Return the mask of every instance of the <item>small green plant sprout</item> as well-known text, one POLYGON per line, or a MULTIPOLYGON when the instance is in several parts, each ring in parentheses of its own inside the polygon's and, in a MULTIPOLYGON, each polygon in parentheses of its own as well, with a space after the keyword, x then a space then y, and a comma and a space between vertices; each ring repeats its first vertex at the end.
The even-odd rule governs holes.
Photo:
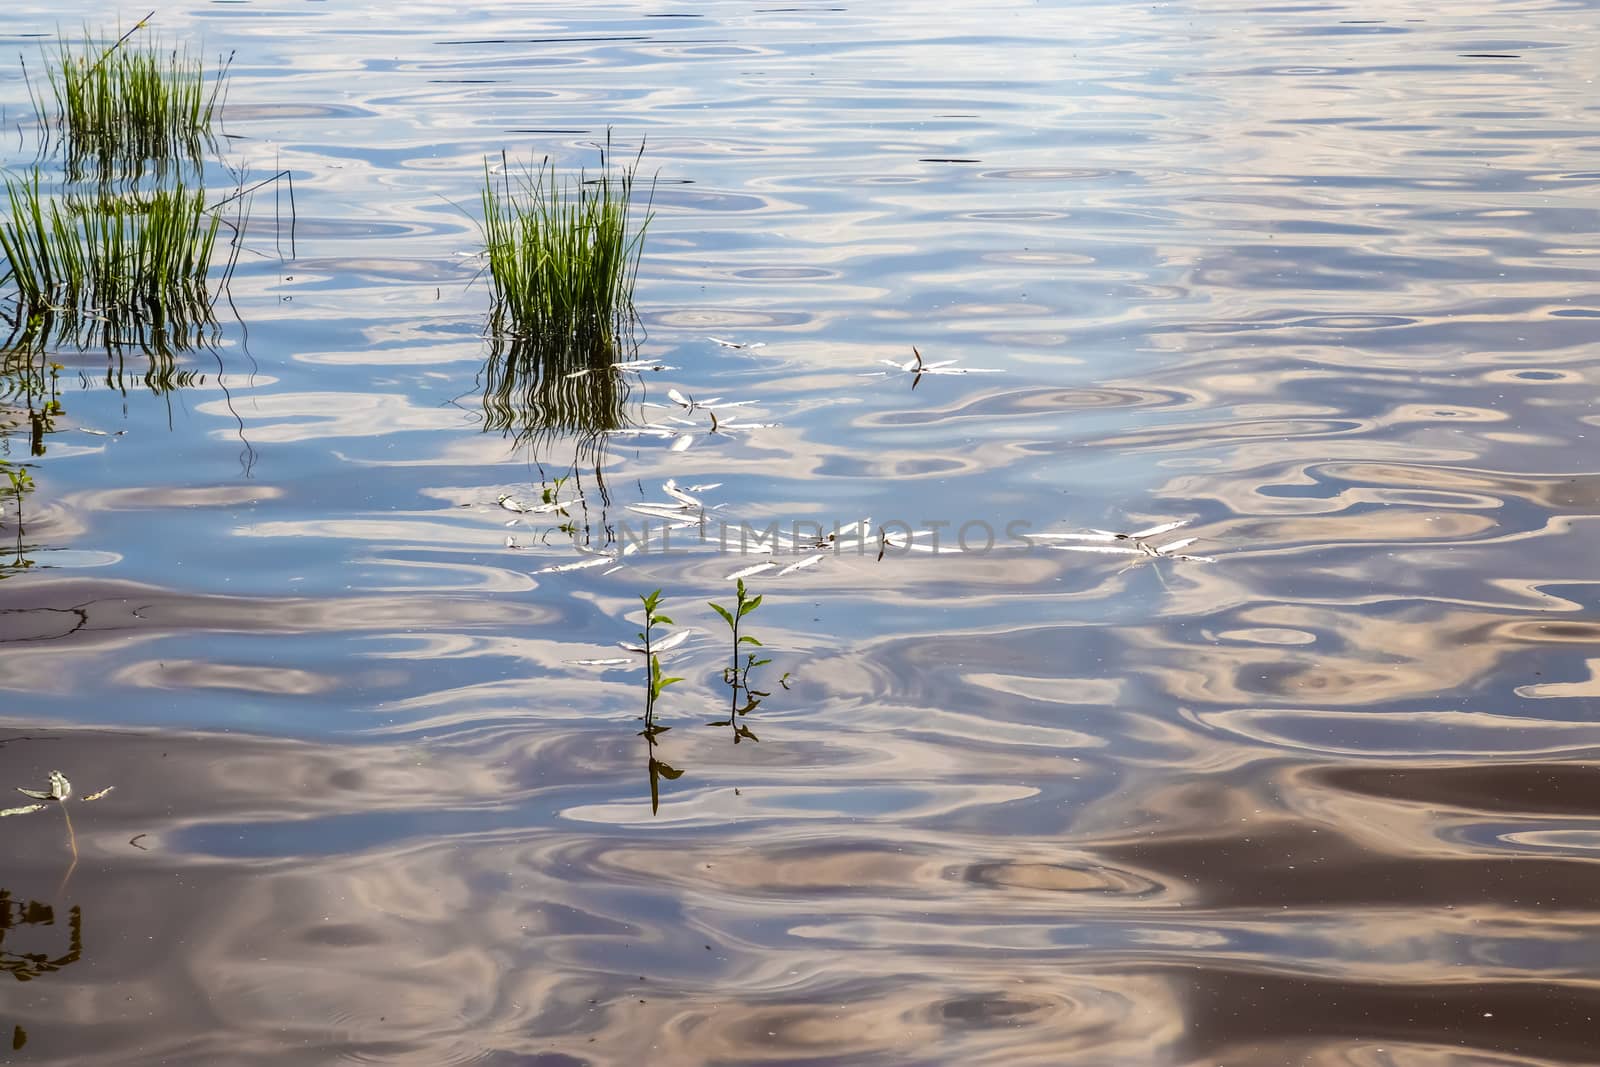
MULTIPOLYGON (((762 647, 762 642, 752 635, 741 635, 739 631, 743 618, 757 610, 764 599, 762 595, 749 596, 744 581, 739 579, 736 588, 736 603, 732 610, 714 602, 708 602, 710 607, 722 617, 730 629, 733 643, 733 656, 731 666, 724 669, 724 681, 733 681, 740 677, 742 672, 739 663, 740 646, 744 644, 762 647)), ((764 659, 757 661, 753 652, 744 670, 769 662, 764 659)))
MULTIPOLYGON (((563 499, 559 496, 563 487, 571 478, 571 474, 554 478, 550 483, 540 486, 540 503, 530 504, 509 494, 501 494, 497 499, 500 507, 517 515, 552 514, 568 517, 567 507, 583 503, 583 494, 563 499)), ((517 524, 520 520, 514 519, 507 522, 508 526, 517 524)))
MULTIPOLYGON (((69 843, 74 865, 79 857, 71 818, 65 803, 73 794, 72 784, 60 770, 51 770, 48 789, 40 791, 17 786, 17 791, 38 802, 14 808, 0 810, 0 817, 31 814, 43 810, 52 802, 61 806, 69 836, 69 843)), ((108 787, 82 798, 80 802, 87 803, 100 799, 112 791, 113 787, 108 787)))
POLYGON ((740 633, 743 618, 758 609, 764 598, 760 595, 750 597, 741 578, 736 585, 737 598, 732 610, 714 602, 708 603, 728 624, 732 640, 732 656, 730 666, 723 668, 723 680, 731 689, 728 718, 707 724, 714 726, 727 726, 733 729, 735 744, 744 738, 753 741, 759 740, 741 720, 751 711, 755 709, 769 693, 755 690, 750 686, 749 675, 754 668, 769 663, 771 659, 761 658, 754 652, 743 653, 742 645, 762 646, 762 642, 752 635, 740 633), (742 667, 740 662, 741 652, 745 658, 742 667), (742 693, 744 705, 739 704, 742 693))
POLYGON ((674 625, 672 618, 658 611, 662 591, 658 589, 649 594, 640 596, 645 610, 645 629, 637 635, 641 645, 625 647, 644 654, 647 666, 647 683, 646 706, 642 735, 647 739, 648 768, 652 815, 659 810, 659 783, 661 779, 677 780, 683 772, 656 758, 654 752, 657 736, 671 728, 656 725, 654 718, 656 704, 665 688, 684 679, 664 675, 658 653, 664 648, 678 643, 683 639, 678 633, 662 641, 655 640, 655 627, 674 625))
POLYGON ((647 666, 647 696, 644 735, 651 739, 670 728, 657 726, 654 720, 655 706, 663 691, 683 678, 664 676, 658 654, 671 638, 661 642, 655 641, 655 626, 674 625, 673 619, 657 611, 662 590, 658 589, 649 594, 640 596, 645 610, 645 629, 637 635, 642 645, 636 647, 644 655, 647 666))
POLYGON ((33 480, 25 467, 8 461, 0 460, 0 473, 4 474, 7 483, 0 485, 0 495, 10 496, 14 503, 16 514, 15 558, 10 567, 26 567, 31 565, 23 554, 24 520, 24 497, 35 489, 33 480))
POLYGON ((34 483, 27 469, 19 465, 6 465, 2 468, 9 484, 2 491, 12 496, 16 502, 18 511, 18 523, 21 524, 21 502, 24 494, 34 489, 34 483))

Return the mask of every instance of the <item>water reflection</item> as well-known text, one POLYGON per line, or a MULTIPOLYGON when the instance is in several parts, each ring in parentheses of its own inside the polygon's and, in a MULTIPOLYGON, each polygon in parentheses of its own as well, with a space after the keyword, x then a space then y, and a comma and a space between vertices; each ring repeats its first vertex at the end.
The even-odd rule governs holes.
POLYGON ((57 418, 65 413, 60 398, 60 364, 10 349, 0 352, 0 531, 8 524, 14 528, 8 540, 11 558, 0 562, 0 578, 33 565, 25 544, 27 499, 36 490, 29 463, 12 458, 12 433, 27 425, 28 456, 41 457, 47 453, 46 435, 55 431, 57 418))
MULTIPOLYGON (((1468 3, 1353 37, 1333 5, 1102 6, 1064 24, 1059 4, 706 12, 696 36, 730 38, 726 53, 686 45, 627 6, 542 14, 475 9, 471 29, 373 7, 357 21, 327 5, 199 5, 183 15, 247 56, 236 131, 309 176, 302 203, 315 271, 246 265, 241 294, 265 373, 251 382, 268 459, 250 486, 217 472, 219 403, 160 442, 78 438, 66 417, 49 423, 49 373, 8 414, 17 461, 48 445, 49 463, 26 499, 27 545, 84 533, 129 550, 108 582, 40 569, 0 584, 5 693, 47 722, 117 719, 162 731, 71 742, 99 763, 85 779, 135 785, 82 842, 86 909, 129 919, 152 939, 96 938, 94 960, 27 988, 31 1053, 54 1061, 1511 1065, 1589 1062, 1599 977, 1593 527, 1600 488, 1588 441, 1595 419, 1594 28, 1571 5, 1468 3), (1079 527, 1190 517, 1219 562, 1110 576, 1114 567, 1055 551, 830 560, 771 586, 775 645, 804 652, 793 709, 769 667, 719 673, 723 642, 688 642, 641 735, 637 660, 599 678, 573 659, 613 655, 617 621, 636 590, 727 602, 734 570, 698 543, 566 574, 533 557, 576 537, 603 551, 626 508, 601 508, 587 468, 603 466, 611 492, 714 484, 742 518, 986 519, 1079 527), (482 289, 466 287, 474 233, 442 201, 480 182, 483 151, 509 131, 579 155, 585 130, 649 127, 665 168, 693 181, 662 201, 643 277, 661 398, 608 366, 634 356, 481 344, 482 289), (632 449, 651 399, 759 395, 781 426, 632 449), (559 487, 569 505, 510 530, 501 489, 538 506, 523 449, 583 472, 559 487), (929 360, 998 376, 916 375, 915 340, 929 360), (172 723, 222 724, 237 732, 201 744, 172 723), (759 352, 713 346, 707 334, 768 342, 759 352)), ((12 862, 55 882, 59 826, 12 862)), ((65 397, 73 419, 104 426, 113 393, 65 397)), ((46 32, 63 15, 21 0, 21 19, 46 32)))
POLYGON ((637 345, 629 331, 618 344, 583 344, 576 338, 561 336, 515 336, 496 331, 490 333, 489 350, 480 373, 484 430, 502 432, 520 445, 527 445, 538 460, 558 441, 573 440, 572 467, 590 466, 604 492, 603 467, 608 434, 631 425, 627 411, 630 390, 629 376, 621 368, 626 361, 637 358, 637 345))
POLYGON ((7 973, 21 983, 58 971, 81 958, 83 952, 81 907, 74 905, 69 909, 67 925, 67 941, 65 953, 57 950, 39 952, 17 951, 3 947, 8 935, 12 935, 15 944, 15 933, 22 927, 55 926, 55 910, 53 906, 39 901, 14 899, 8 889, 0 889, 0 972, 7 973))
MULTIPOLYGON (((41 352, 20 348, 0 346, 0 421, 0 437, 25 420, 28 427, 30 456, 45 455, 45 434, 55 431, 55 418, 65 413, 61 402, 60 376, 63 366, 41 352)), ((8 440, 5 452, 10 452, 8 440)))
POLYGON ((188 389, 218 388, 234 419, 243 448, 240 461, 247 473, 255 455, 222 373, 222 350, 212 344, 214 335, 199 349, 175 348, 155 334, 147 334, 138 353, 117 345, 107 351, 104 370, 81 369, 71 376, 65 361, 82 360, 57 348, 64 338, 52 337, 46 332, 0 344, 0 530, 9 558, 0 558, 0 578, 35 566, 39 553, 54 550, 59 519, 54 502, 37 503, 38 486, 34 478, 62 430, 105 439, 121 437, 126 430, 111 431, 74 423, 64 398, 70 389, 81 402, 84 393, 103 388, 125 397, 140 388, 165 401, 169 430, 174 422, 173 394, 188 389), (219 371, 214 375, 185 363, 202 352, 215 360, 219 371), (25 439, 27 459, 18 457, 25 439))
POLYGON ((675 781, 683 775, 684 771, 656 758, 657 736, 671 727, 650 725, 640 732, 647 742, 647 770, 652 814, 658 814, 660 801, 660 781, 675 781))
POLYGON ((126 357, 137 354, 151 362, 145 381, 154 389, 171 375, 181 354, 214 349, 222 343, 223 327, 209 298, 201 297, 189 303, 171 305, 154 317, 144 308, 110 306, 82 311, 70 308, 54 308, 30 316, 0 312, 0 318, 10 330, 0 347, 37 359, 56 349, 83 351, 104 350, 117 364, 119 374, 126 373, 126 357))

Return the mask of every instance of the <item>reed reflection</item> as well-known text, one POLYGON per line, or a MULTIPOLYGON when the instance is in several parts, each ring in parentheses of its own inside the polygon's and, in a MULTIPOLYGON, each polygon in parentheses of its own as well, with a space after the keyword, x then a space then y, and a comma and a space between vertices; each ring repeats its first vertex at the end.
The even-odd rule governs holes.
POLYGON ((629 335, 619 344, 597 344, 569 335, 514 335, 495 331, 490 334, 489 350, 480 375, 485 430, 499 431, 531 449, 536 462, 542 462, 558 442, 573 441, 571 468, 590 467, 604 492, 603 466, 608 435, 631 425, 627 412, 630 389, 619 353, 627 352, 636 358, 637 348, 629 335))
MULTIPOLYGON (((27 982, 58 971, 82 958, 83 950, 82 926, 83 918, 81 906, 74 905, 68 910, 66 951, 18 951, 4 947, 8 935, 14 938, 23 927, 53 927, 56 921, 54 906, 39 901, 14 899, 8 889, 0 889, 0 971, 9 974, 18 982, 27 982)), ((28 1032, 19 1022, 12 1028, 11 1051, 20 1051, 28 1042, 28 1032)))
POLYGON ((19 982, 26 982, 57 971, 80 959, 83 952, 81 907, 74 905, 68 911, 66 952, 59 954, 48 952, 18 952, 4 947, 8 935, 14 938, 18 928, 36 926, 46 927, 55 925, 55 908, 51 905, 33 900, 14 899, 9 890, 0 889, 0 972, 8 973, 19 982))

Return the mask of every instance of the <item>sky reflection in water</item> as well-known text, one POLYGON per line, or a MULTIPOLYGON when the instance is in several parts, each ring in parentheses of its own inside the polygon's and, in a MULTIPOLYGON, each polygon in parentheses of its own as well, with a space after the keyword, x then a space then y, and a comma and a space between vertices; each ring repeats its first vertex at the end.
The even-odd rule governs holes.
MULTIPOLYGON (((8 989, 0 1023, 29 1063, 255 1062, 1198 1064, 1577 1064, 1592 1060, 1597 746, 1593 549, 1600 471, 1592 470, 1597 163, 1593 13, 1562 3, 1245 8, 1019 5, 936 13, 905 6, 362 10, 268 0, 161 13, 161 30, 238 52, 227 120, 232 161, 296 173, 295 258, 280 258, 268 223, 240 264, 220 342, 164 368, 60 351, 57 379, 7 398, 9 458, 34 462, 19 549, 7 501, 0 592, 1 762, 11 784, 38 783, 53 768, 118 790, 74 820, 83 859, 73 871, 55 813, 5 821, 5 959, 75 959, 8 989), (585 166, 608 126, 660 173, 639 290, 638 361, 672 370, 516 379, 485 340, 472 211, 484 158, 502 149, 585 166), (735 522, 899 520, 1124 530, 1184 518, 1209 566, 1014 547, 988 554, 848 554, 782 577, 751 577, 766 654, 751 743, 731 743, 723 625, 705 606, 744 562, 700 547, 571 572, 535 572, 605 550, 671 478, 735 522), (641 593, 660 586, 680 630, 654 747, 640 736, 641 672, 576 661, 627 657, 641 593), (668 394, 752 402, 723 433, 668 394), (927 358, 1001 373, 913 377, 881 365, 927 358), (558 477, 566 514, 516 515, 498 497, 537 502, 558 477), (35 431, 52 387, 64 410, 35 431)), ((0 24, 18 50, 101 9, 24 4, 0 24)), ((7 114, 27 112, 15 67, 0 72, 7 114)))

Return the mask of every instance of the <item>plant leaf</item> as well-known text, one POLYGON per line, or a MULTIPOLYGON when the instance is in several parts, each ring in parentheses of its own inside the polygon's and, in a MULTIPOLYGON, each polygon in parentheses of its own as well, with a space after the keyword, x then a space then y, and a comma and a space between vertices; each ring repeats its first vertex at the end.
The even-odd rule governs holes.
POLYGON ((44 792, 18 787, 17 791, 33 799, 63 801, 69 798, 72 793, 72 787, 69 780, 58 770, 51 770, 50 775, 50 788, 48 792, 44 792))
POLYGON ((1127 537, 1135 539, 1142 539, 1151 537, 1177 529, 1188 524, 1190 520, 1184 519, 1167 522, 1129 533, 1127 537))
POLYGON ((702 502, 698 499, 677 488, 674 480, 667 480, 662 489, 675 500, 685 507, 690 508, 700 507, 702 502))
POLYGON ((613 564, 617 561, 613 557, 601 555, 588 559, 581 560, 573 563, 546 567, 533 572, 535 574, 558 573, 578 570, 613 564))
POLYGON ((731 628, 735 625, 735 621, 731 613, 725 607, 713 602, 708 602, 709 606, 718 613, 731 628))
POLYGON ((759 607, 763 599, 763 595, 759 595, 740 606, 739 615, 742 617, 751 613, 759 607))
POLYGON ((695 631, 691 629, 687 629, 673 633, 663 640, 654 643, 653 651, 664 652, 677 647, 686 641, 695 631))
POLYGON ((739 643, 747 643, 761 647, 762 643, 758 639, 753 636, 748 635, 740 636, 739 643))
POLYGON ((788 565, 778 572, 778 578, 814 565, 820 562, 826 554, 823 550, 808 555, 793 563, 788 565))

